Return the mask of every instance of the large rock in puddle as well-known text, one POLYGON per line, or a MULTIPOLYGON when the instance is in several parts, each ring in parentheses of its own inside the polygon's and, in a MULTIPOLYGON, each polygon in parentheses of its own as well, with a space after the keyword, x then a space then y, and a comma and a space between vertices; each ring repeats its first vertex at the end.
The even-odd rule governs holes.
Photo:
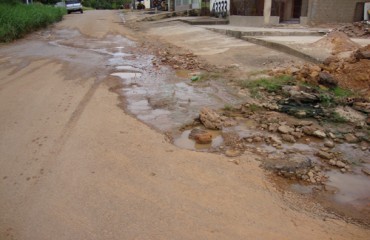
POLYGON ((189 139, 192 139, 196 141, 196 143, 201 144, 208 144, 212 142, 212 134, 207 131, 202 129, 198 129, 196 128, 191 131, 189 135, 189 139))

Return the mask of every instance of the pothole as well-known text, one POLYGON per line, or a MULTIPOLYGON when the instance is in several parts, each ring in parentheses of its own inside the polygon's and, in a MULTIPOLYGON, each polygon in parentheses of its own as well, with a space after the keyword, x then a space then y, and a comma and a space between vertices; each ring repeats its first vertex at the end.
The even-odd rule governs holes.
MULTIPOLYGON (((198 119, 200 110, 204 107, 215 109, 227 108, 224 103, 234 106, 241 105, 241 100, 229 93, 226 87, 211 82, 191 82, 191 71, 174 71, 168 67, 152 64, 156 56, 133 53, 134 43, 120 36, 109 36, 105 39, 100 41, 95 39, 79 42, 75 32, 71 32, 68 36, 72 39, 64 38, 53 42, 55 47, 66 46, 71 49, 75 46, 82 47, 86 50, 106 56, 107 62, 101 62, 102 68, 108 68, 111 75, 121 80, 123 87, 117 92, 125 98, 126 109, 132 114, 145 123, 163 132, 175 132, 173 142, 176 146, 190 150, 214 152, 227 155, 232 157, 250 153, 259 154, 262 165, 273 171, 294 181, 289 189, 304 194, 313 194, 319 188, 327 203, 332 201, 342 206, 352 204, 356 212, 354 217, 369 213, 370 191, 369 177, 361 169, 370 169, 369 148, 368 144, 363 145, 346 143, 343 137, 346 133, 337 133, 334 139, 325 137, 336 145, 331 148, 324 146, 324 140, 305 133, 305 126, 288 122, 283 119, 279 119, 280 113, 268 111, 260 111, 250 106, 248 111, 239 110, 238 114, 225 117, 235 120, 235 124, 231 126, 225 126, 220 130, 209 131, 212 141, 205 144, 199 144, 196 140, 188 138, 193 128, 203 128, 203 126, 194 124, 194 119, 198 119), (288 134, 283 135, 284 130, 277 130, 282 126, 288 126, 288 134), (191 126, 181 131, 177 130, 187 124, 191 126), (285 135, 293 135, 293 139, 285 135), (338 138, 338 142, 333 141, 338 138)), ((317 108, 303 109, 286 105, 287 110, 299 115, 303 112, 314 115, 317 108)), ((368 218, 364 217, 365 221, 370 222, 368 218)), ((222 123, 228 123, 226 118, 222 123)))

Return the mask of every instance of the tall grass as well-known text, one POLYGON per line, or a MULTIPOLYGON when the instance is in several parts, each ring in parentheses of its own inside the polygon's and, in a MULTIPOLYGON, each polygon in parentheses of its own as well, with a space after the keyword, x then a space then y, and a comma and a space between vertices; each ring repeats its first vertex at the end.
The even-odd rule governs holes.
POLYGON ((29 5, 21 4, 10 4, 0 3, 0 42, 8 42, 13 40, 19 38, 23 37, 24 35, 40 28, 45 27, 50 24, 61 20, 66 12, 65 8, 57 8, 52 6, 48 6, 40 4, 33 4, 29 5))

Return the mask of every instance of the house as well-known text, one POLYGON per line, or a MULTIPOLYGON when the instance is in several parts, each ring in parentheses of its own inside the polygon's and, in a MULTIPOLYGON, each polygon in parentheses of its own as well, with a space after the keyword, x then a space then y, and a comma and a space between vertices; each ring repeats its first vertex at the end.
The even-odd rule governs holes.
POLYGON ((169 4, 169 6, 174 7, 172 8, 176 11, 179 11, 195 9, 200 9, 200 4, 201 0, 168 0, 169 4))
MULTIPOLYGON (((297 23, 313 25, 323 23, 343 23, 364 20, 364 7, 366 2, 370 2, 370 0, 225 0, 229 6, 230 23, 234 25, 247 26, 256 26, 269 24, 290 23, 297 23)), ((221 0, 210 0, 216 2, 221 0)), ((212 9, 212 3, 210 7, 212 9)))

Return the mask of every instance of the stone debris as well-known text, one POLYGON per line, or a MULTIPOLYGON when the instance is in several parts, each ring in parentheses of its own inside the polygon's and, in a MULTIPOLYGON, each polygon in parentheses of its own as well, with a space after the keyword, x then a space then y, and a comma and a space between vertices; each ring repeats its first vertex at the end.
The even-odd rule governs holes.
MULTIPOLYGON (((324 87, 331 88, 339 87, 356 91, 365 97, 370 97, 370 83, 369 79, 370 73, 370 44, 366 46, 362 47, 354 43, 349 43, 344 47, 339 47, 339 50, 321 64, 306 64, 283 69, 277 69, 270 71, 270 75, 274 76, 287 75, 293 76, 297 81, 316 85, 320 85, 324 87), (291 68, 300 69, 291 74, 291 68), (340 55, 344 51, 349 51, 348 54, 340 55)), ((292 96, 298 100, 303 97, 308 97, 304 100, 309 100, 314 101, 315 99, 308 90, 301 87, 293 86, 283 87, 283 92, 292 96), (301 94, 302 91, 307 94, 301 94)), ((331 40, 324 38, 328 42, 332 44, 331 40)), ((342 42, 346 42, 344 39, 342 42)))
POLYGON ((348 37, 355 38, 370 38, 370 24, 365 21, 361 21, 363 22, 359 22, 344 24, 341 26, 337 28, 333 29, 333 32, 340 32, 345 33, 348 37))
POLYGON ((296 141, 296 139, 294 138, 295 137, 289 134, 282 134, 282 139, 287 142, 291 143, 295 143, 296 141))
POLYGON ((326 133, 320 130, 317 130, 313 132, 312 135, 319 138, 326 138, 326 133))
POLYGON ((363 173, 367 174, 366 175, 370 176, 370 169, 365 167, 361 169, 363 173))
POLYGON ((354 134, 350 133, 344 135, 345 140, 349 143, 355 143, 359 141, 359 140, 354 134))
POLYGON ((227 151, 226 149, 225 155, 228 157, 236 157, 241 155, 241 151, 237 149, 228 149, 227 151))
POLYGON ((184 53, 180 53, 174 54, 169 51, 164 50, 160 50, 157 52, 158 58, 158 62, 159 60, 161 64, 171 65, 174 69, 193 70, 197 70, 201 69, 205 70, 207 67, 205 66, 203 61, 199 61, 197 56, 190 52, 184 53))
POLYGON ((319 84, 329 88, 334 88, 338 86, 338 82, 330 73, 324 72, 320 72, 318 76, 318 82, 319 84))
POLYGON ((219 115, 216 111, 213 110, 206 107, 205 107, 201 109, 200 113, 199 118, 201 122, 207 129, 216 130, 220 130, 224 127, 234 126, 237 123, 234 120, 224 116, 219 115))
POLYGON ((334 148, 335 147, 335 143, 334 142, 330 140, 326 140, 324 143, 324 146, 330 148, 334 148))
POLYGON ((339 117, 347 121, 352 123, 356 123, 360 125, 365 125, 366 115, 348 106, 338 106, 338 107, 334 109, 334 113, 336 113, 338 117, 339 117))
POLYGON ((317 154, 317 156, 324 159, 328 159, 328 160, 332 158, 332 154, 329 153, 324 151, 319 151, 317 154))
POLYGON ((202 123, 207 129, 218 130, 222 129, 222 125, 223 127, 221 116, 215 111, 211 109, 204 107, 206 108, 202 108, 200 114, 199 118, 202 123))
POLYGON ((278 127, 278 131, 283 134, 287 134, 293 132, 294 130, 294 129, 290 127, 285 125, 282 125, 278 127))

